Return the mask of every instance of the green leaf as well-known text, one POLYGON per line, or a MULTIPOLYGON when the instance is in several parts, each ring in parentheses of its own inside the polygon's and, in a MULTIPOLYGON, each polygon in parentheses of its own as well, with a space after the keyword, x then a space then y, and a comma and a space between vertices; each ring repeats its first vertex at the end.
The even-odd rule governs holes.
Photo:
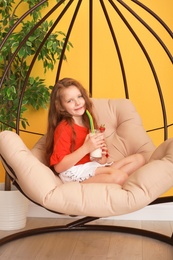
POLYGON ((26 45, 32 47, 32 43, 30 41, 26 41, 26 45))
POLYGON ((21 48, 19 51, 19 57, 24 57, 25 56, 25 52, 26 52, 24 48, 21 48))
POLYGON ((25 121, 22 120, 21 123, 23 128, 26 129, 26 125, 25 121))
POLYGON ((53 42, 51 41, 50 40, 47 44, 47 48, 50 49, 52 46, 53 42))

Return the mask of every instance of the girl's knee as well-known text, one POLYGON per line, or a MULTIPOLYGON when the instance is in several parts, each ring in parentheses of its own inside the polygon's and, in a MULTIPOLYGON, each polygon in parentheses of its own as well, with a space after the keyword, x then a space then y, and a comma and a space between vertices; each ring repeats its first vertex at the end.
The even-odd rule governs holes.
POLYGON ((122 186, 126 181, 128 178, 128 174, 124 173, 126 172, 119 171, 117 171, 111 174, 112 175, 112 179, 113 183, 114 183, 118 184, 122 186))
POLYGON ((145 164, 145 159, 143 155, 141 154, 136 154, 136 160, 140 166, 141 166, 145 164))

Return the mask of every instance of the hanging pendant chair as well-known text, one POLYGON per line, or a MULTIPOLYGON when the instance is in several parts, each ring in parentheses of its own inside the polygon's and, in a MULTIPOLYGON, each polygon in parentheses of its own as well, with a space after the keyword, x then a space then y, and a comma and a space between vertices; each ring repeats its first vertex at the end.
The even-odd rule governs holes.
MULTIPOLYGON (((144 128, 140 117, 134 105, 130 100, 130 94, 126 72, 126 68, 121 50, 116 37, 116 33, 112 24, 105 2, 100 0, 99 2, 107 23, 113 42, 115 49, 116 57, 118 57, 123 84, 124 98, 101 98, 103 99, 92 98, 96 115, 98 120, 106 124, 106 130, 105 135, 111 160, 120 159, 134 153, 143 153, 147 163, 133 174, 123 186, 115 184, 85 184, 73 182, 63 184, 60 179, 56 176, 45 163, 43 153, 44 155, 45 135, 35 144, 32 150, 28 149, 20 137, 20 114, 23 98, 27 84, 28 79, 40 50, 44 44, 47 38, 65 15, 71 6, 75 8, 71 19, 58 65, 55 82, 60 78, 61 74, 63 59, 67 43, 72 33, 74 25, 84 1, 69 1, 62 8, 62 4, 66 1, 60 1, 41 19, 40 23, 47 19, 54 12, 58 12, 58 7, 62 9, 52 27, 39 47, 37 52, 31 61, 27 76, 22 89, 19 101, 18 112, 16 120, 16 133, 9 131, 4 131, 0 133, 0 153, 4 167, 16 187, 28 198, 35 203, 54 213, 75 216, 87 216, 74 221, 64 226, 48 227, 24 231, 0 239, 0 246, 10 241, 28 236, 50 232, 84 230, 111 231, 136 234, 157 239, 168 244, 173 245, 172 237, 167 236, 149 231, 125 227, 98 225, 88 225, 87 223, 102 217, 116 216, 126 214, 140 209, 148 205, 169 202, 173 202, 173 196, 159 197, 173 186, 173 139, 169 138, 168 133, 167 111, 161 84, 153 63, 148 52, 120 9, 123 7, 149 31, 162 47, 169 61, 173 61, 169 50, 160 38, 142 18, 126 4, 122 1, 107 1, 110 6, 122 20, 139 46, 147 62, 154 79, 156 89, 160 100, 161 112, 163 123, 163 142, 156 148, 151 139, 146 132, 144 128)), ((88 1, 89 5, 89 70, 88 77, 90 94, 94 93, 93 78, 93 1, 88 1)), ((167 25, 149 8, 138 1, 131 1, 147 12, 159 22, 170 37, 172 33, 167 25)), ((32 34, 39 24, 37 24, 25 37, 14 53, 1 80, 1 87, 15 56, 22 46, 32 34)), ((26 13, 20 18, 9 32, 0 46, 1 49, 12 32, 23 19, 31 12, 46 1, 41 1, 38 5, 34 7, 26 13)), ((158 129, 149 129, 152 131, 158 129)))

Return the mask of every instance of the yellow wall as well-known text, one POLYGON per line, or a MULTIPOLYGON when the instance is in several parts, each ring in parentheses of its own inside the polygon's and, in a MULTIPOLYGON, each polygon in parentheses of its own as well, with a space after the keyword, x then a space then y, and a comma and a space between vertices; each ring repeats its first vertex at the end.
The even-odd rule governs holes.
MULTIPOLYGON (((159 97, 155 82, 148 63, 144 55, 136 41, 108 1, 104 1, 105 5, 110 17, 120 48, 125 67, 130 98, 135 105, 143 120, 144 127, 147 130, 163 126, 163 121, 159 97)), ((94 22, 93 35, 93 55, 94 59, 93 66, 93 97, 100 98, 120 98, 125 97, 123 82, 118 59, 109 30, 104 17, 100 2, 95 0, 93 9, 94 13, 93 22, 94 22)), ((138 36, 151 59, 161 85, 167 109, 168 124, 173 123, 173 114, 172 109, 173 91, 172 87, 173 81, 173 77, 172 64, 161 46, 150 32, 142 25, 123 7, 117 1, 113 1, 126 18, 138 36)), ((73 77, 82 82, 84 86, 88 89, 89 81, 88 72, 89 74, 89 64, 88 55, 89 51, 88 28, 89 20, 88 22, 89 1, 87 0, 82 2, 70 39, 73 44, 74 48, 67 52, 67 62, 63 63, 62 69, 60 77, 73 77)), ((171 37, 165 29, 153 17, 130 0, 124 2, 129 6, 156 32, 170 52, 172 52, 172 41, 171 37)), ((140 1, 147 6, 152 10, 172 29, 173 21, 172 11, 173 9, 173 0, 157 1, 144 0, 140 1)), ((47 110, 41 110, 37 112, 32 110, 25 115, 29 117, 30 126, 29 131, 45 133, 46 129, 47 110)), ((56 29, 66 32, 70 22, 70 18, 78 1, 74 1, 71 7, 56 29)), ((20 133, 29 149, 35 143, 39 136, 20 133)), ((155 145, 159 145, 163 140, 163 130, 152 132, 149 133, 155 145)), ((47 84, 54 84, 55 76, 55 72, 47 72, 46 79, 47 84)), ((39 76, 43 74, 39 62, 34 69, 33 74, 37 75, 39 70, 39 76)), ((173 127, 169 127, 169 137, 173 137, 173 127)), ((60 12, 60 9, 51 18, 55 20, 60 12)), ((50 7, 54 5, 56 1, 50 1, 50 7)), ((4 177, 0 169, 1 174, 0 181, 4 177)))

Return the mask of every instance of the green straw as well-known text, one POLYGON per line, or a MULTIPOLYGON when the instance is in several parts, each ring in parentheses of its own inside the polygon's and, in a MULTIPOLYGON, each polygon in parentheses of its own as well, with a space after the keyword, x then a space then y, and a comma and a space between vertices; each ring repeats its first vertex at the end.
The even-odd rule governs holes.
POLYGON ((91 133, 94 133, 94 128, 93 119, 89 111, 87 110, 86 109, 86 113, 89 119, 91 131, 91 133))

